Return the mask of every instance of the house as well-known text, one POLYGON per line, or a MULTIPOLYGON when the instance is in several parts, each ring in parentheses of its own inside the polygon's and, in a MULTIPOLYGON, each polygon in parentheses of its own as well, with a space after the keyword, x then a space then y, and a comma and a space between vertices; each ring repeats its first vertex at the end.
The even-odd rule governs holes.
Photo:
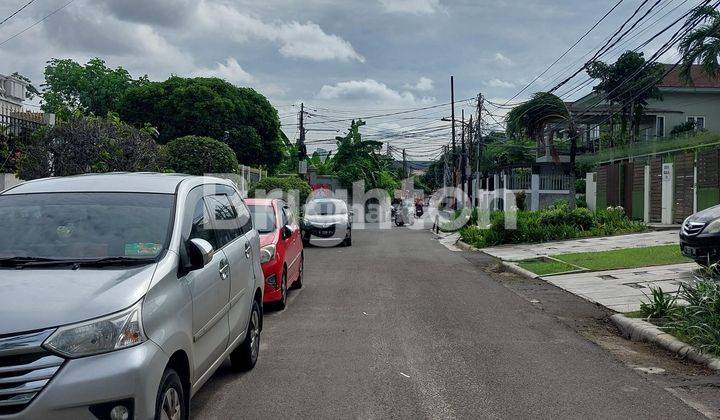
MULTIPOLYGON (((667 74, 658 85, 662 99, 650 99, 640 125, 639 141, 648 141, 669 136, 672 129, 691 120, 697 129, 703 129, 720 133, 720 78, 714 79, 708 76, 698 64, 691 69, 692 84, 685 82, 680 75, 679 67, 673 68, 673 65, 666 64, 667 74)), ((593 92, 568 105, 570 110, 576 118, 576 123, 581 133, 579 146, 593 152, 600 147, 601 130, 608 130, 608 116, 618 111, 617 105, 611 105, 606 102, 600 102, 602 94, 593 92)))
POLYGON ((10 112, 14 113, 22 111, 24 101, 26 96, 27 82, 24 81, 11 76, 7 76, 0 74, 0 109, 6 113, 10 112))

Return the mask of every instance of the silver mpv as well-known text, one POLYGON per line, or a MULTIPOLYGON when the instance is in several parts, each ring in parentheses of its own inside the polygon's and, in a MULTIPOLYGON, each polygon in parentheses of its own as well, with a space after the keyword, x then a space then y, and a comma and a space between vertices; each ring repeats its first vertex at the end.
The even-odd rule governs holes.
POLYGON ((188 419, 189 400, 229 355, 235 369, 248 370, 257 362, 262 321, 262 273, 259 257, 259 239, 247 208, 233 184, 222 179, 179 175, 118 173, 45 179, 25 183, 0 193, 0 419, 188 419))

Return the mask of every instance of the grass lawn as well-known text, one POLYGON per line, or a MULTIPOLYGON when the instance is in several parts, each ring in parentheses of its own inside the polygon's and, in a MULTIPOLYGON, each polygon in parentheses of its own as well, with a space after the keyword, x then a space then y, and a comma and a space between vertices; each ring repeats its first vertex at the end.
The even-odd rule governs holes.
POLYGON ((547 259, 535 259, 531 260, 527 260, 519 262, 518 265, 522 268, 539 275, 546 275, 566 272, 578 270, 578 268, 569 264, 558 261, 555 261, 547 259))
POLYGON ((565 266, 560 263, 549 260, 530 260, 520 263, 521 267, 540 275, 547 275, 569 271, 567 267, 578 266, 594 271, 633 268, 684 263, 692 261, 682 255, 678 245, 653 246, 652 247, 624 249, 600 252, 592 252, 557 255, 552 257, 570 264, 565 266))

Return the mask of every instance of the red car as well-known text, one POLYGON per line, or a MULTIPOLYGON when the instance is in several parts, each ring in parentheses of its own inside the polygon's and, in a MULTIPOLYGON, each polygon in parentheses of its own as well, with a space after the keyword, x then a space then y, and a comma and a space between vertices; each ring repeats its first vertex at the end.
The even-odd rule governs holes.
POLYGON ((287 293, 289 288, 298 289, 302 287, 304 258, 301 231, 294 215, 289 207, 283 200, 275 199, 247 199, 246 203, 250 208, 255 226, 260 235, 261 257, 261 263, 265 279, 263 304, 275 304, 280 309, 285 308, 287 301, 287 293))

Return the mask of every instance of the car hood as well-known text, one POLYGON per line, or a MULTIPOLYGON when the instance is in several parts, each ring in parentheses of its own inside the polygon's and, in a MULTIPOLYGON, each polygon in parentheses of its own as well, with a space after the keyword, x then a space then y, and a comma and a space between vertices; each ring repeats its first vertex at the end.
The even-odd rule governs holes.
POLYGON ((118 267, 95 269, 82 268, 74 270, 68 268, 36 269, 32 268, 20 269, 0 269, 0 335, 44 329, 91 319, 122 310, 132 305, 144 296, 147 291, 157 264, 151 264, 139 267, 118 267))
POLYGON ((706 223, 713 220, 720 218, 720 206, 716 206, 701 211, 691 216, 688 220, 695 222, 701 222, 706 223))
POLYGON ((326 224, 343 223, 347 221, 347 215, 305 215, 305 223, 318 224, 326 224))
POLYGON ((263 234, 260 235, 260 246, 263 247, 272 244, 276 243, 277 232, 275 230, 274 232, 263 234))

